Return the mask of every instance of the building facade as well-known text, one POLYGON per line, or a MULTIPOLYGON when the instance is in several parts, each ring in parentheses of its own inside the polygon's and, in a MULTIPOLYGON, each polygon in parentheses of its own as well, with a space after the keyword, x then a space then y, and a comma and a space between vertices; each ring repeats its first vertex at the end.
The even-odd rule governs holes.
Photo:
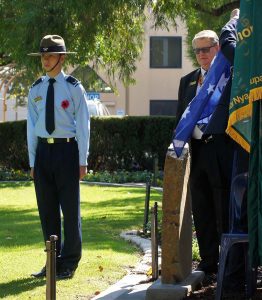
MULTIPOLYGON (((150 22, 145 24, 145 42, 141 60, 137 62, 137 69, 134 75, 136 84, 125 88, 121 82, 116 82, 117 89, 119 93, 118 95, 107 93, 100 93, 101 101, 107 106, 112 115, 130 115, 134 116, 149 115, 175 115, 176 111, 179 83, 181 77, 193 70, 193 66, 192 61, 188 58, 187 53, 186 37, 187 33, 186 27, 183 23, 178 21, 177 29, 171 28, 169 31, 160 29, 155 30, 150 22)), ((99 75, 103 78, 103 74, 98 71, 99 75)))

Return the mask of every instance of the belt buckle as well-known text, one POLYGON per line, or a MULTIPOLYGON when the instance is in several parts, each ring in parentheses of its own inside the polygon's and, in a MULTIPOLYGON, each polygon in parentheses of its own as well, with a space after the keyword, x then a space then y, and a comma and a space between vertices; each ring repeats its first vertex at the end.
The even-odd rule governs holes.
POLYGON ((213 136, 211 135, 210 135, 204 140, 206 144, 213 140, 213 136))
POLYGON ((54 144, 54 138, 47 138, 47 143, 50 144, 54 144))

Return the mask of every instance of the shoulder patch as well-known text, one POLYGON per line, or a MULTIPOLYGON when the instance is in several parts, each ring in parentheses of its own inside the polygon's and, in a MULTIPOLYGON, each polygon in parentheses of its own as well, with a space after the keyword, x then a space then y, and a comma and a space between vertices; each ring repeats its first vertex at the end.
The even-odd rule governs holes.
POLYGON ((31 88, 37 85, 43 81, 43 78, 41 77, 35 81, 32 85, 31 88))
POLYGON ((76 86, 81 82, 72 76, 70 75, 66 78, 67 79, 65 80, 76 87, 76 86))

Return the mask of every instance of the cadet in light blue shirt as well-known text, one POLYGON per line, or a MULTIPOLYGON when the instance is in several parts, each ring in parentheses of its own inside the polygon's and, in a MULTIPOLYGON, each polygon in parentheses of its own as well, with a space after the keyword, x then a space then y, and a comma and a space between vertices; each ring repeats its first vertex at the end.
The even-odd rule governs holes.
POLYGON ((86 95, 83 86, 76 80, 61 71, 59 74, 54 77, 56 81, 55 86, 55 130, 51 135, 46 131, 45 124, 45 107, 49 76, 47 75, 42 77, 31 87, 28 98, 28 137, 29 155, 30 167, 34 167, 35 155, 37 143, 37 137, 48 138, 67 138, 76 137, 79 149, 79 162, 80 166, 86 166, 89 146, 89 129, 89 117, 88 108, 86 102, 86 95))
MULTIPOLYGON (((32 85, 28 97, 28 108, 27 131, 28 148, 31 171, 31 175, 34 179, 35 188, 44 241, 49 240, 51 235, 57 235, 57 279, 72 278, 80 260, 82 248, 81 221, 80 217, 79 180, 87 173, 87 161, 89 145, 90 121, 85 90, 78 80, 71 76, 65 74, 62 69, 66 54, 70 54, 74 52, 67 52, 63 38, 57 35, 47 35, 41 40, 39 52, 28 54, 32 56, 40 56, 43 69, 46 71, 46 75, 40 78, 32 85), (63 214, 64 228, 64 238, 62 237, 61 222, 61 210, 63 214)), ((31 274, 36 278, 40 278, 46 275, 45 265, 39 272, 31 274)))

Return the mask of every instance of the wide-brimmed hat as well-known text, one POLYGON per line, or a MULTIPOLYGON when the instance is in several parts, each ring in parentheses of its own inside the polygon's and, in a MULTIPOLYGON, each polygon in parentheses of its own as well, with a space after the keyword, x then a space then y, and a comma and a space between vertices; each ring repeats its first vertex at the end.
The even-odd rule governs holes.
POLYGON ((47 35, 43 37, 40 43, 40 48, 39 52, 35 53, 30 53, 27 55, 32 56, 42 56, 40 55, 44 53, 63 54, 74 54, 77 52, 67 52, 64 40, 61 36, 57 35, 47 35))

